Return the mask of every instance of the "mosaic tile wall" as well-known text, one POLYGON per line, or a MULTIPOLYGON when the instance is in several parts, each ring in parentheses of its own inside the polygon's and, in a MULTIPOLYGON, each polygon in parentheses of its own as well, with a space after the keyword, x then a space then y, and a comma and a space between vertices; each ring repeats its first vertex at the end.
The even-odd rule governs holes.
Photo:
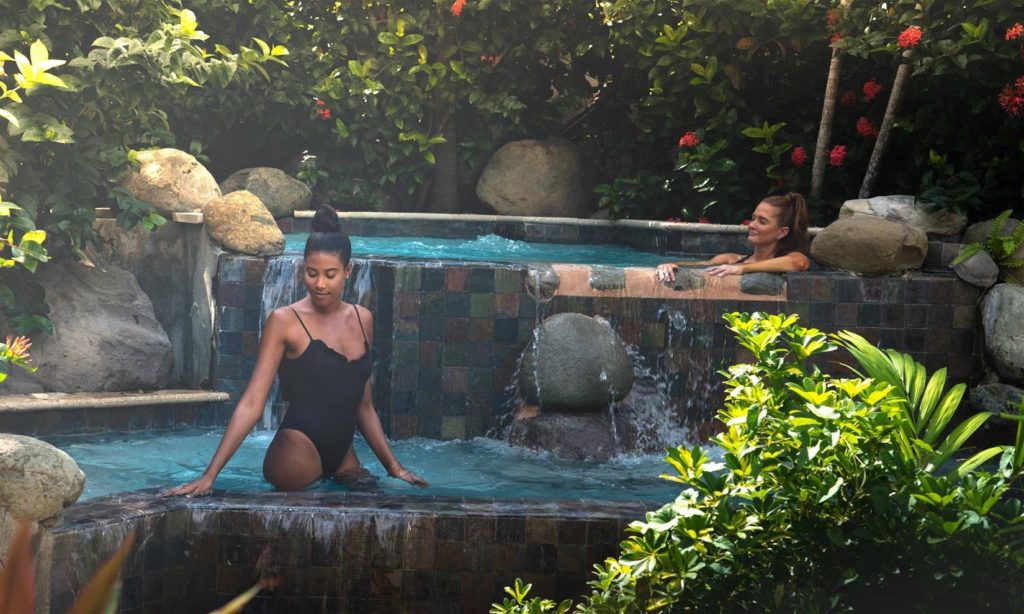
MULTIPOLYGON (((788 275, 785 300, 672 300, 647 298, 559 296, 539 305, 524 289, 525 266, 464 263, 429 264, 389 261, 356 263, 371 269, 373 292, 362 301, 375 312, 375 343, 379 352, 375 369, 374 392, 376 406, 390 437, 466 438, 484 435, 508 414, 514 394, 513 382, 518 359, 538 321, 555 313, 572 311, 605 317, 627 344, 635 346, 637 356, 671 406, 688 421, 705 422, 719 405, 717 370, 737 360, 736 347, 720 316, 728 310, 799 313, 804 324, 828 331, 849 329, 885 346, 908 352, 932 370, 946 365, 953 381, 970 381, 979 375, 982 339, 977 304, 979 290, 949 275, 915 273, 902 276, 870 278, 835 272, 808 272, 788 275)), ((237 398, 251 370, 258 338, 259 301, 262 291, 259 259, 224 257, 221 262, 217 386, 237 398)), ((822 360, 849 361, 837 353, 822 360)))
POLYGON ((230 403, 184 403, 177 404, 141 405, 122 407, 85 408, 20 411, 0 410, 0 432, 42 437, 57 435, 145 430, 159 430, 187 426, 209 426, 226 424, 233 408, 230 403))
POLYGON ((52 532, 51 611, 67 611, 77 592, 133 528, 140 538, 125 562, 121 613, 202 612, 216 609, 263 578, 278 578, 278 588, 261 593, 246 612, 327 612, 392 613, 485 612, 504 597, 503 588, 519 577, 534 585, 534 593, 559 600, 584 593, 592 565, 616 553, 626 525, 649 508, 637 503, 506 501, 383 496, 363 493, 276 493, 218 494, 205 501, 155 498, 152 493, 138 492, 120 498, 88 501, 67 510, 65 524, 52 532))

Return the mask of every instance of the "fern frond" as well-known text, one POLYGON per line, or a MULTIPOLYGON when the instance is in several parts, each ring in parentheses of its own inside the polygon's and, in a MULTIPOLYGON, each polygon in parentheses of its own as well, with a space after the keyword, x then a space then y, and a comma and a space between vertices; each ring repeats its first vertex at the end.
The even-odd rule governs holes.
POLYGON ((981 243, 972 243, 963 247, 961 251, 952 262, 953 265, 957 265, 964 262, 985 249, 981 243))
POLYGON ((993 221, 985 241, 985 245, 990 253, 994 253, 992 249, 999 243, 1004 234, 1004 228, 1012 213, 1012 209, 1008 209, 999 214, 993 221))

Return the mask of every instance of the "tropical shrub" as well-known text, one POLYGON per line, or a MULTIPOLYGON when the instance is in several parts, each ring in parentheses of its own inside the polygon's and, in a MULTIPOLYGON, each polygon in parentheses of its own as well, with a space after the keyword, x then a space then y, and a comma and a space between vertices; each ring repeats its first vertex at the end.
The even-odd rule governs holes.
MULTIPOLYGON (((853 332, 831 335, 797 325, 797 316, 732 313, 725 316, 740 345, 751 353, 753 361, 727 369, 725 403, 717 416, 726 429, 713 439, 721 454, 696 446, 670 450, 666 460, 674 471, 664 477, 684 487, 677 499, 630 525, 620 556, 595 567, 592 593, 575 610, 582 612, 636 612, 653 610, 864 611, 873 608, 889 611, 1019 611, 1024 604, 1024 588, 1017 579, 1024 568, 1024 509, 1017 489, 1024 467, 1024 423, 1019 415, 1016 442, 967 454, 963 445, 992 414, 984 411, 955 424, 954 417, 965 388, 962 383, 945 390, 945 369, 930 375, 908 355, 876 348, 853 332), (834 377, 809 364, 839 347, 851 353, 859 372, 855 377, 834 377)), ((520 583, 491 612, 551 611, 569 606, 529 597, 520 583)))

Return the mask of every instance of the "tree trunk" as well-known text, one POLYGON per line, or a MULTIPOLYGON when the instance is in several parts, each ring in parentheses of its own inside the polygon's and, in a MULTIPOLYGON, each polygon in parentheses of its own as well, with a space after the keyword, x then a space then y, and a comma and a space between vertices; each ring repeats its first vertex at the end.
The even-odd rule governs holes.
MULTIPOLYGON (((823 189, 824 177, 833 121, 839 81, 841 70, 841 50, 833 48, 827 81, 819 130, 814 154, 810 196, 815 197, 820 197, 823 189)), ((839 9, 844 16, 853 0, 841 0, 839 9)))
POLYGON ((905 85, 911 71, 911 65, 910 58, 912 54, 911 50, 907 50, 903 55, 904 59, 897 70, 884 115, 858 195, 859 198, 869 198, 878 174, 881 161, 885 153, 896 111, 902 96, 905 85))
POLYGON ((445 138, 445 142, 434 147, 435 163, 430 200, 430 211, 436 213, 460 211, 458 192, 459 185, 458 174, 458 147, 456 114, 452 112, 451 103, 444 99, 440 93, 435 93, 434 99, 435 103, 434 116, 442 118, 437 133, 445 138))

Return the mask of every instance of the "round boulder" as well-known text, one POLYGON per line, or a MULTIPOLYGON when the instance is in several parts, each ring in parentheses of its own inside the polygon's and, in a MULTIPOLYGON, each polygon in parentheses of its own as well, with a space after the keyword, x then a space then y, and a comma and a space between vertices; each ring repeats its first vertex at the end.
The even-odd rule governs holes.
POLYGON ((541 141, 531 139, 511 142, 498 149, 486 164, 476 188, 478 197, 500 214, 523 216, 585 217, 592 213, 588 205, 583 158, 575 145, 563 139, 555 138, 541 141))
POLYGON ((31 437, 9 434, 0 434, 0 508, 17 520, 43 521, 59 515, 64 508, 77 500, 84 488, 85 476, 73 459, 63 451, 49 444, 31 437))
POLYGON ((273 217, 257 196, 247 191, 241 190, 212 200, 203 207, 204 222, 209 236, 226 249, 250 255, 265 256, 281 254, 284 249, 284 238, 273 217))
MULTIPOLYGON (((991 219, 973 224, 967 228, 961 241, 965 244, 976 243, 984 243, 990 233, 995 220, 991 219)), ((999 273, 1004 281, 1020 284, 1024 284, 1024 267, 1012 268, 1000 267, 999 273)), ((1009 218, 1002 228, 1001 236, 1007 236, 1013 233, 1021 222, 1013 218, 1009 218)), ((1024 245, 1020 245, 1009 258, 1016 259, 1024 259, 1024 245)))
POLYGON ((524 352, 519 379, 519 389, 526 403, 571 411, 604 411, 611 402, 623 399, 632 389, 634 377, 633 367, 625 345, 607 323, 576 313, 560 313, 545 320, 535 332, 533 341, 524 352))
POLYGON ((986 411, 1012 414, 1017 412, 1016 408, 1024 398, 1024 390, 1010 385, 998 383, 984 384, 971 389, 968 396, 969 405, 976 412, 986 411))
POLYGON ((824 228, 814 239, 811 245, 811 256, 820 264, 857 273, 873 275, 896 273, 906 270, 920 268, 927 254, 927 235, 923 230, 905 224, 867 216, 857 216, 838 220, 824 228))
POLYGON ((990 255, 984 251, 980 251, 964 261, 951 266, 952 270, 960 279, 977 287, 987 289, 996 283, 999 273, 999 268, 990 255))
POLYGON ((313 193, 306 184, 288 175, 282 170, 269 167, 254 167, 237 171, 224 180, 220 185, 220 189, 223 194, 228 194, 236 191, 245 190, 257 196, 275 218, 292 216, 295 210, 308 209, 313 193))
POLYGON ((870 216, 910 225, 925 231, 928 235, 941 236, 957 234, 966 226, 967 218, 965 214, 942 209, 933 211, 930 205, 919 201, 912 195, 892 195, 863 199, 848 200, 842 204, 839 214, 839 219, 860 216, 870 216))
POLYGON ((982 320, 986 347, 998 373, 1003 380, 1016 385, 1024 384, 1024 326, 1020 326, 1024 318, 1024 286, 1013 284, 997 284, 982 299, 982 320))
POLYGON ((163 214, 198 211, 210 200, 220 196, 221 192, 212 174, 191 155, 177 149, 165 148, 140 152, 137 157, 140 167, 138 171, 131 171, 121 180, 121 186, 127 189, 135 198, 150 203, 159 212, 163 214))

